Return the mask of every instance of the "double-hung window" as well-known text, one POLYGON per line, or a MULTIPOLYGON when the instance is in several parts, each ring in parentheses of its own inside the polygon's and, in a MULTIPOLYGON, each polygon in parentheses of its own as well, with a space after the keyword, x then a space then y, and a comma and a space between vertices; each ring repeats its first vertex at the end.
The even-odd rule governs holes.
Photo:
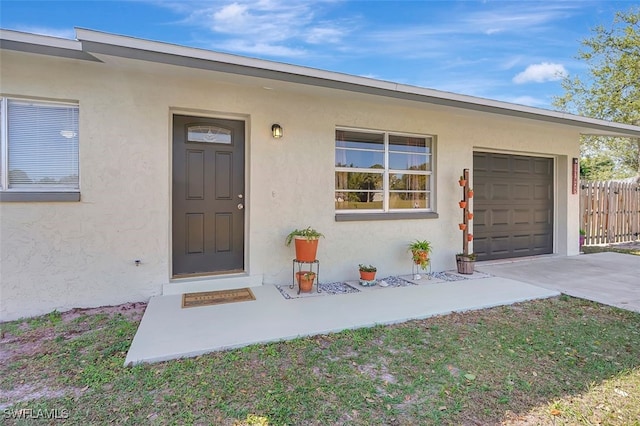
POLYGON ((0 98, 0 201, 62 201, 79 199, 79 148, 78 125, 79 108, 78 104, 6 98, 0 98))
POLYGON ((433 182, 432 178, 433 166, 433 136, 413 135, 398 133, 349 129, 337 129, 335 141, 335 205, 336 213, 375 213, 432 212, 433 182))

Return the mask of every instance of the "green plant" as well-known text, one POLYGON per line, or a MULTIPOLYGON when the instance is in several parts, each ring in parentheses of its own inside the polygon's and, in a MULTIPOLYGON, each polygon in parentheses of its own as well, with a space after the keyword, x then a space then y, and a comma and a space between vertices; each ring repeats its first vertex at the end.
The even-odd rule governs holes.
POLYGON ((475 261, 477 257, 478 256, 474 253, 467 253, 469 254, 462 253, 458 253, 457 256, 463 257, 473 261, 475 261))
POLYGON ((415 263, 419 265, 422 269, 426 269, 429 263, 428 256, 432 249, 430 241, 425 240, 416 240, 410 244, 408 249, 412 254, 412 258, 415 263))
POLYGON ((586 236, 586 231, 584 229, 580 229, 579 232, 580 235, 582 236, 586 236))
POLYGON ((315 272, 307 271, 309 272, 305 272, 302 276, 305 280, 311 280, 315 279, 316 274, 315 272))
POLYGON ((376 266, 370 265, 359 264, 359 271, 368 272, 376 272, 377 270, 376 266))
POLYGON ((432 249, 431 244, 429 241, 425 240, 415 240, 415 241, 409 244, 409 251, 413 252, 416 251, 424 251, 428 253, 430 253, 432 249))
POLYGON ((289 246, 295 237, 303 237, 308 240, 317 239, 324 236, 323 234, 314 229, 309 226, 309 227, 300 230, 296 229, 289 234, 288 235, 285 242, 286 246, 289 246))

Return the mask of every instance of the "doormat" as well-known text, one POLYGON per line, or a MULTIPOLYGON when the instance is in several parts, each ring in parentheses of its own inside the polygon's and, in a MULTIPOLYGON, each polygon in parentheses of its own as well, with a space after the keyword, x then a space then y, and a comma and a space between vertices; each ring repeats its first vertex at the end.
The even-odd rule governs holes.
POLYGON ((186 293, 182 295, 182 308, 186 308, 204 306, 247 301, 255 300, 255 296, 249 288, 238 289, 191 293, 186 293))

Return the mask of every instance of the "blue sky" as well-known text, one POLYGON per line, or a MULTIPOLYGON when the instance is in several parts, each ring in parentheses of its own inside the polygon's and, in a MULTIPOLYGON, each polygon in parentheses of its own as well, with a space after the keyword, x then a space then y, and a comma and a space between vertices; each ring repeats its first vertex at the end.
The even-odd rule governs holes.
POLYGON ((627 11, 638 2, 609 0, 485 1, 379 1, 333 0, 317 1, 295 0, 221 0, 205 1, 151 0, 113 1, 52 1, 2 0, 0 4, 0 27, 74 39, 74 27, 79 27, 334 71, 544 108, 551 108, 552 97, 563 93, 559 80, 564 75, 585 75, 586 69, 583 63, 575 59, 581 40, 590 36, 596 25, 610 27, 616 11, 627 11))

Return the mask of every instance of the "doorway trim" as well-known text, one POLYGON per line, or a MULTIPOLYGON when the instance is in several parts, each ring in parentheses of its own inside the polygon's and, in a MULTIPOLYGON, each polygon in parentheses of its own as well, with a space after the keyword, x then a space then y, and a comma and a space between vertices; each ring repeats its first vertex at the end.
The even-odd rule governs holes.
MULTIPOLYGON (((250 114, 238 114, 189 108, 169 107, 167 119, 168 122, 167 131, 168 178, 167 176, 168 196, 166 207, 168 211, 167 267, 167 275, 170 288, 172 283, 193 283, 198 288, 198 283, 205 284, 214 281, 222 283, 231 280, 231 284, 222 287, 231 288, 237 287, 232 283, 237 279, 245 279, 250 276, 249 249, 250 245, 249 230, 249 221, 251 209, 251 197, 249 181, 250 147, 250 114), (244 209, 245 213, 244 226, 244 246, 243 261, 244 271, 218 272, 185 276, 174 276, 173 269, 173 141, 173 124, 175 115, 185 115, 200 118, 225 119, 243 121, 245 134, 244 141, 244 209)), ((171 294, 175 292, 164 287, 163 294, 171 294)), ((253 285, 262 285, 260 276, 260 282, 253 283, 253 285)))

